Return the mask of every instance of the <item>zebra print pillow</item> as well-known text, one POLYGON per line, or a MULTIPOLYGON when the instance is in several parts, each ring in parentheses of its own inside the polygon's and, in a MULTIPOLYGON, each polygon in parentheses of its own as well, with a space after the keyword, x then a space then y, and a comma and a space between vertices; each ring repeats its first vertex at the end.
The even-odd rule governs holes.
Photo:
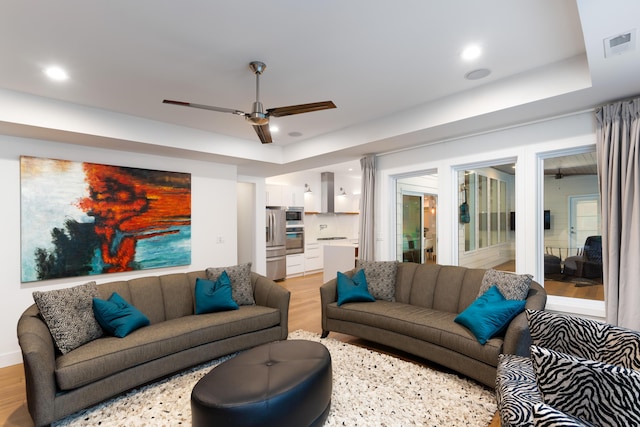
POLYGON ((640 425, 640 407, 636 404, 640 399, 640 372, 625 368, 582 358, 535 346, 531 347, 531 358, 536 376, 536 380, 543 402, 563 412, 592 424, 604 426, 621 426, 640 425))
POLYGON ((640 370, 640 333, 594 320, 545 311, 526 310, 528 322, 533 344, 542 347, 568 354, 572 354, 583 358, 632 369, 640 370))
POLYGON ((536 427, 588 427, 588 425, 583 423, 579 420, 564 413, 550 406, 543 403, 538 403, 533 406, 533 425, 536 427))

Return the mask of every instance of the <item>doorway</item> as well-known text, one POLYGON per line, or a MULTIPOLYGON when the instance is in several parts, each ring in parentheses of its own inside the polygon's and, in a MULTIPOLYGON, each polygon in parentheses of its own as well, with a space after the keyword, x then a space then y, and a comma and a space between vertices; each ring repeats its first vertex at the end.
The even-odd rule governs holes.
POLYGON ((458 196, 458 265, 470 268, 493 268, 514 272, 516 263, 515 202, 515 163, 510 161, 502 163, 477 165, 468 165, 457 170, 458 196))
POLYGON ((402 194, 402 234, 403 238, 402 253, 402 262, 411 262, 422 263, 422 246, 423 214, 423 195, 402 194))
POLYGON ((437 246, 437 238, 436 234, 437 224, 437 205, 438 201, 437 184, 437 174, 431 173, 417 176, 398 178, 396 182, 396 240, 395 244, 397 260, 403 262, 414 262, 418 263, 435 262, 437 246))

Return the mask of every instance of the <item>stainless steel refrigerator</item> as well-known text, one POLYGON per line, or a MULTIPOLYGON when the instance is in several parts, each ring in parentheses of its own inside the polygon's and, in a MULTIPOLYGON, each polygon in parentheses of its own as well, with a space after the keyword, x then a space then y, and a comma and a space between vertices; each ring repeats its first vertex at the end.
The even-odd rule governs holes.
POLYGON ((286 218, 284 208, 268 207, 266 210, 266 259, 267 271, 266 276, 273 280, 280 280, 286 278, 286 218))

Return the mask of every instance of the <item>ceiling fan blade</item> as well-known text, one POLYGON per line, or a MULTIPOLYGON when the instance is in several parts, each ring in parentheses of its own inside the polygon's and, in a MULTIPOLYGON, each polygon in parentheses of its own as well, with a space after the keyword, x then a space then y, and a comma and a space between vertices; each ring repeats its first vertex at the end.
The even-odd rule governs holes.
POLYGON ((235 109, 231 109, 222 107, 218 107, 200 104, 165 99, 162 103, 168 104, 189 107, 214 111, 219 112, 230 113, 241 116, 246 116, 245 112, 235 109))
POLYGON ((272 140, 272 139, 269 127, 269 123, 262 125, 255 125, 253 126, 262 143, 265 144, 274 142, 272 140))
POLYGON ((290 106, 267 109, 267 115, 274 117, 279 117, 310 112, 318 111, 328 109, 336 108, 336 105, 331 101, 324 101, 326 102, 321 102, 305 104, 302 104, 290 106))

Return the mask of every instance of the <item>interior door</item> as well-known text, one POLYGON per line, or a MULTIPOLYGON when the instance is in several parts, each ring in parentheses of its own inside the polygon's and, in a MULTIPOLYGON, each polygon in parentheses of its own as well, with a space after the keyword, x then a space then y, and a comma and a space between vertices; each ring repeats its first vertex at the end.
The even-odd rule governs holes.
POLYGON ((569 198, 570 204, 570 219, 569 248, 579 248, 583 247, 585 241, 588 236, 601 235, 600 220, 600 204, 598 195, 586 195, 582 196, 572 196, 569 198))

